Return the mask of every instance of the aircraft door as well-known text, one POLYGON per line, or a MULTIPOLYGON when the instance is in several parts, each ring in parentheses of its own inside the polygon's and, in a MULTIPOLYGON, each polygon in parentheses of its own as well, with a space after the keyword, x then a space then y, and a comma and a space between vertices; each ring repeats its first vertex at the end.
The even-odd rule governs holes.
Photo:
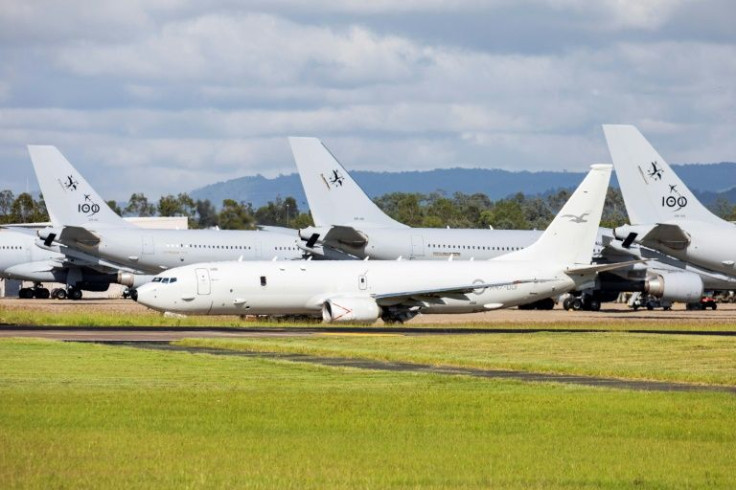
POLYGON ((196 268, 195 271, 197 282, 197 294, 202 295, 209 295, 211 291, 209 271, 203 268, 196 268))
POLYGON ((254 244, 255 255, 255 259, 259 259, 262 258, 262 245, 260 241, 255 241, 254 244))
POLYGON ((154 243, 153 236, 149 235, 142 235, 142 253, 147 255, 154 254, 154 243))
POLYGON ((424 241, 422 235, 412 235, 411 238, 412 250, 411 259, 425 256, 424 255, 424 241))

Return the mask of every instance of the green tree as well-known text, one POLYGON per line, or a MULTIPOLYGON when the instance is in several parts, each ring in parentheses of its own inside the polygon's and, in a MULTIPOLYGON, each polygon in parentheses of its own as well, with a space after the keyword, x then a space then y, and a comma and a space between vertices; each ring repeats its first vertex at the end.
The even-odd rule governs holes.
POLYGON ((48 221, 48 214, 45 207, 42 202, 36 202, 29 193, 21 193, 13 202, 11 206, 11 218, 10 222, 19 223, 41 222, 48 221))
POLYGON ((114 200, 110 200, 105 202, 107 203, 107 204, 110 209, 117 214, 117 215, 122 216, 122 211, 120 207, 116 201, 114 200))
POLYGON ((487 226, 491 226, 495 229, 529 229, 529 225, 525 218, 520 202, 513 199, 511 200, 505 200, 497 201, 491 210, 485 211, 481 214, 481 222, 487 226))
POLYGON ((148 199, 143 193, 133 193, 131 196, 124 210, 124 214, 142 217, 149 217, 154 215, 156 211, 156 207, 148 201, 148 199))
POLYGON ((196 200, 195 207, 197 218, 195 222, 197 228, 209 228, 218 226, 218 214, 216 209, 212 203, 207 199, 205 200, 196 200))
POLYGON ((11 221, 12 209, 13 203, 15 199, 14 194, 11 190, 8 189, 0 191, 0 222, 5 223, 10 223, 11 221))
POLYGON ((291 226, 291 220, 295 219, 300 213, 296 200, 292 197, 288 197, 284 199, 277 197, 275 201, 269 201, 266 205, 259 208, 255 211, 255 218, 257 223, 261 225, 278 226, 282 226, 286 227, 291 226))
POLYGON ((251 205, 247 204, 230 199, 225 199, 221 210, 218 215, 218 222, 220 227, 224 229, 248 229, 253 227, 254 218, 251 205))

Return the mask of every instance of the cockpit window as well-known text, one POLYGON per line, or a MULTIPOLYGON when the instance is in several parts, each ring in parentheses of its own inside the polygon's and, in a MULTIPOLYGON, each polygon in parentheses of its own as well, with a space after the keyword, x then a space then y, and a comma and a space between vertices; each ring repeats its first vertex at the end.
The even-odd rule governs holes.
POLYGON ((161 282, 165 284, 168 284, 169 282, 169 278, 163 278, 161 282))
POLYGON ((172 277, 171 279, 170 277, 169 283, 174 283, 178 280, 177 279, 176 277, 172 277))
POLYGON ((163 278, 157 276, 152 279, 152 282, 161 282, 163 278))

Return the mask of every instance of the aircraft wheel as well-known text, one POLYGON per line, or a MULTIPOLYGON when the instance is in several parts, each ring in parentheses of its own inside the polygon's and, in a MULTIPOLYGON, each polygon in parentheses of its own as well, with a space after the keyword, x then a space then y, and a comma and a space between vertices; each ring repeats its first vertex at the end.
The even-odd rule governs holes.
POLYGON ((578 311, 582 310, 583 306, 583 301, 579 298, 575 298, 572 302, 571 306, 574 311, 578 311))
POLYGON ((50 291, 46 288, 35 288, 33 292, 34 297, 38 299, 48 299, 50 296, 50 291))
POLYGON ((68 294, 69 299, 74 300, 78 300, 82 298, 82 291, 79 289, 74 288, 70 288, 68 294))
POLYGON ((21 288, 19 291, 19 298, 24 299, 30 299, 34 297, 33 290, 30 288, 21 288))
POLYGON ((570 310, 572 307, 572 303, 573 299, 568 297, 563 300, 563 308, 566 310, 570 310))
POLYGON ((654 305, 650 302, 647 302, 646 305, 647 310, 649 310, 650 311, 654 309, 654 305))
POLYGON ((590 311, 599 311, 601 307, 601 302, 597 299, 593 298, 589 300, 588 305, 590 311))
POLYGON ((61 288, 57 288, 53 290, 51 294, 53 299, 63 300, 67 298, 67 292, 65 289, 61 288))

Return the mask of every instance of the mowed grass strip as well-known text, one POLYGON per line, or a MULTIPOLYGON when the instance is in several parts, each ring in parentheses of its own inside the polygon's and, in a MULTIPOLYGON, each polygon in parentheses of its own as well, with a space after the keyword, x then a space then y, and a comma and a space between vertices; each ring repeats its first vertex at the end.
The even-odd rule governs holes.
POLYGON ((736 410, 736 396, 713 393, 653 393, 475 379, 467 377, 361 371, 260 359, 140 350, 129 348, 29 340, 4 340, 0 342, 0 480, 5 488, 154 488, 219 487, 260 488, 371 488, 606 487, 610 488, 657 487, 684 488, 708 486, 726 488, 736 487, 736 430, 732 418, 736 410))
MULTIPOLYGON (((574 320, 578 312, 527 312, 511 310, 502 312, 505 319, 534 315, 527 321, 503 321, 489 313, 486 321, 477 321, 478 316, 451 315, 452 323, 445 323, 434 315, 425 315, 424 320, 438 319, 436 323, 409 322, 403 325, 386 326, 379 321, 375 325, 323 324, 318 321, 291 321, 279 318, 220 316, 202 316, 172 317, 147 309, 128 300, 97 302, 93 300, 73 302, 62 302, 51 300, 0 301, 0 324, 33 326, 100 327, 161 327, 184 328, 190 327, 271 328, 312 329, 316 327, 338 331, 347 328, 368 332, 374 331, 378 328, 402 330, 505 329, 515 330, 534 329, 557 330, 587 330, 591 329, 607 331, 645 330, 664 331, 676 330, 687 331, 719 331, 736 332, 736 324, 729 319, 707 318, 694 319, 681 318, 670 321, 661 319, 664 313, 648 312, 636 313, 636 318, 627 319, 624 312, 621 317, 601 317, 590 320, 574 320), (549 321, 549 314, 557 315, 559 320, 549 321), (653 317, 645 318, 651 313, 653 317)), ((678 312, 665 312, 674 316, 678 312)))
POLYGON ((260 338, 231 340, 209 339, 187 339, 176 342, 176 345, 236 349, 250 351, 292 353, 389 361, 402 361, 436 365, 493 369, 507 369, 534 372, 584 375, 736 386, 736 340, 730 337, 624 333, 616 332, 593 333, 541 332, 525 334, 489 334, 390 336, 318 335, 294 338, 260 338))

